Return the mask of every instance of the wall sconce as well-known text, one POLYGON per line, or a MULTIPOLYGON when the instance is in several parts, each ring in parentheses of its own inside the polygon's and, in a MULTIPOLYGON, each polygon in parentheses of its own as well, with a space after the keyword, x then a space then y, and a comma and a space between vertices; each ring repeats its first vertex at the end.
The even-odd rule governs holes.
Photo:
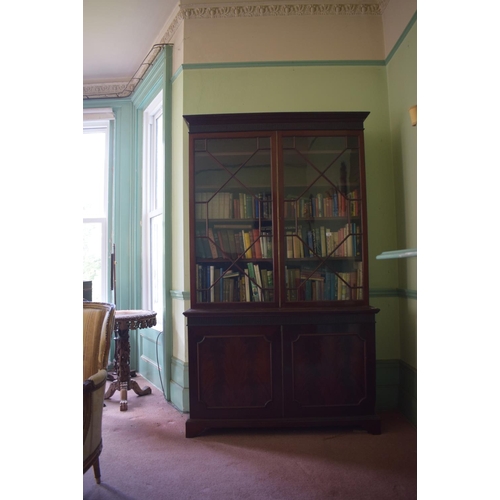
POLYGON ((409 108, 409 113, 412 127, 417 125, 417 105, 415 105, 409 108))

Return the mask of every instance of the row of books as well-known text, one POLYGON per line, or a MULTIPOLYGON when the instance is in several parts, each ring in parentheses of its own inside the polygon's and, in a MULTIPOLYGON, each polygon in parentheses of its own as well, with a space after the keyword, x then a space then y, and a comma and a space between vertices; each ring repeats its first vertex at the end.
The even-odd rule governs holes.
POLYGON ((357 223, 349 223, 335 232, 324 226, 309 229, 299 226, 297 233, 292 229, 286 229, 286 252, 287 258, 305 258, 318 256, 321 257, 361 257, 361 234, 357 223))
MULTIPOLYGON (((261 267, 257 264, 248 263, 247 268, 242 271, 226 270, 217 266, 202 264, 196 266, 196 279, 197 301, 206 303, 229 302, 268 302, 274 300, 273 277, 272 270, 261 267)), ((348 272, 332 272, 328 271, 314 272, 293 268, 285 268, 286 290, 287 301, 325 301, 348 300, 361 300, 363 278, 361 264, 355 270, 348 272)))
POLYGON ((362 300, 362 267, 360 264, 354 271, 346 272, 310 272, 295 268, 285 268, 286 289, 287 301, 319 301, 342 300, 362 300))
POLYGON ((204 264, 198 264, 196 267, 196 278, 197 302, 268 302, 274 300, 273 279, 273 271, 253 263, 248 263, 246 268, 242 272, 235 270, 226 270, 217 266, 204 264))
MULTIPOLYGON (((246 259, 269 259, 273 257, 272 233, 270 228, 255 229, 250 227, 242 229, 232 226, 228 229, 223 226, 214 225, 208 229, 208 235, 203 235, 199 229, 196 233, 196 247, 197 257, 203 259, 235 259, 241 256, 246 259)), ((345 257, 361 257, 361 235, 357 223, 349 223, 335 232, 324 226, 309 229, 299 226, 297 234, 294 229, 286 229, 286 258, 345 257)))
POLYGON ((231 258, 233 260, 242 255, 247 259, 260 259, 273 258, 272 234, 270 228, 254 229, 250 227, 244 228, 235 228, 233 225, 228 228, 215 225, 208 229, 208 236, 204 236, 200 231, 196 231, 196 250, 198 258, 207 259, 231 258))
POLYGON ((285 200, 285 218, 292 218, 322 218, 345 217, 349 214, 351 216, 360 216, 360 210, 359 189, 355 189, 348 194, 347 197, 337 191, 324 193, 312 194, 307 198, 295 199, 291 197, 285 200))
POLYGON ((232 192, 197 192, 195 195, 195 215, 197 219, 215 219, 255 219, 259 218, 270 219, 272 216, 272 198, 270 193, 260 193, 253 195, 247 192, 234 193, 232 192))

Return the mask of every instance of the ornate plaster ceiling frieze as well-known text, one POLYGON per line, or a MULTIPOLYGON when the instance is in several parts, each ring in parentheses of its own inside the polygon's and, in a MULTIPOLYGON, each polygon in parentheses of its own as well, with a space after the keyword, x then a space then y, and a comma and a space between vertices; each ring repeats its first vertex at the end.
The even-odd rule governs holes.
POLYGON ((185 19, 227 18, 236 17, 288 16, 295 15, 381 15, 389 2, 389 0, 383 0, 380 2, 371 3, 335 4, 331 3, 311 4, 275 4, 271 3, 253 4, 249 4, 237 3, 233 4, 200 6, 199 4, 187 5, 180 7, 180 15, 185 19))
POLYGON ((83 84, 83 95, 84 99, 95 98, 97 97, 102 98, 109 98, 116 97, 120 96, 125 93, 132 93, 135 87, 127 83, 100 83, 96 84, 83 84))

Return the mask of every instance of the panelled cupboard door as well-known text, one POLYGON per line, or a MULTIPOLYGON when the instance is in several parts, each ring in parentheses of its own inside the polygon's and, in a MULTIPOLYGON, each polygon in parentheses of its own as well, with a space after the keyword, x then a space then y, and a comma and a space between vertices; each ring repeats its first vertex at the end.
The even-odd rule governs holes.
POLYGON ((274 418, 281 415, 282 398, 281 377, 281 338, 279 326, 249 326, 245 327, 239 326, 193 326, 189 328, 190 390, 190 419, 203 418, 225 418, 229 419, 240 418, 274 418))
POLYGON ((371 327, 345 324, 346 325, 320 325, 284 326, 283 343, 284 381, 284 407, 286 417, 314 417, 323 418, 372 414, 374 410, 374 365, 370 360, 374 347, 374 336, 371 327))

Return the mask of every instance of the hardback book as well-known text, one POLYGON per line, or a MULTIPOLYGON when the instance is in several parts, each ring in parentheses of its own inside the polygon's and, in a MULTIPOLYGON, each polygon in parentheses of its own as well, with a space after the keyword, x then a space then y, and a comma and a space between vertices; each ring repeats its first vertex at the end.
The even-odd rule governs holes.
POLYGON ((212 228, 209 228, 208 231, 209 238, 208 240, 212 258, 217 260, 218 256, 217 248, 215 244, 215 237, 212 228))
POLYGON ((248 263, 247 266, 250 284, 250 286, 252 301, 257 302, 261 301, 258 299, 260 298, 259 293, 259 288, 256 281, 256 276, 255 272, 254 265, 253 263, 248 263))
POLYGON ((253 238, 253 244, 254 254, 256 259, 262 259, 262 253, 260 237, 259 231, 258 229, 254 229, 252 230, 253 238))
POLYGON ((245 255, 245 259, 251 259, 253 255, 251 244, 250 232, 242 230, 242 234, 244 243, 245 255))

